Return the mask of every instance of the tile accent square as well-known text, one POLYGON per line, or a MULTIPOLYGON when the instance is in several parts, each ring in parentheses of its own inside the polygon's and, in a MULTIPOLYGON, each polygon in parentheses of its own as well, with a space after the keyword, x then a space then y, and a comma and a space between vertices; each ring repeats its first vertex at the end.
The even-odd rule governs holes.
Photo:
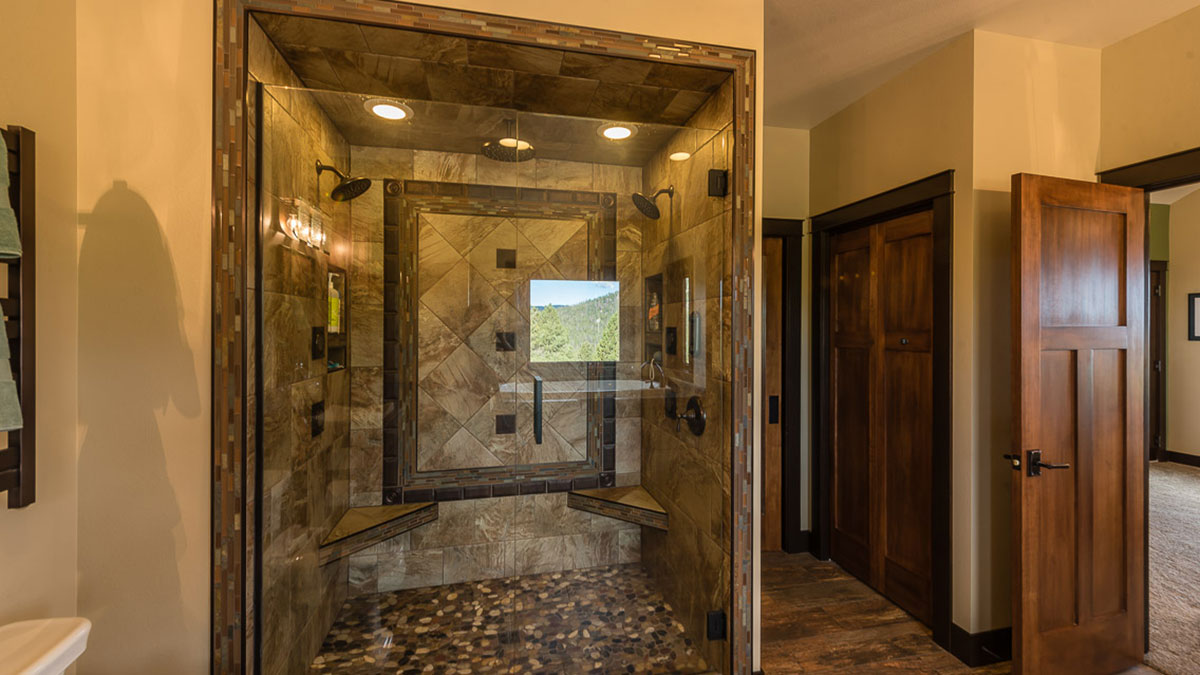
POLYGON ((516 414, 502 414, 495 416, 495 434, 516 434, 516 414))
POLYGON ((514 249, 498 249, 496 251, 496 267, 499 269, 516 269, 517 265, 517 251, 514 249))
POLYGON ((502 332, 496 332, 496 352, 512 352, 516 351, 516 334, 512 331, 506 331, 502 332))

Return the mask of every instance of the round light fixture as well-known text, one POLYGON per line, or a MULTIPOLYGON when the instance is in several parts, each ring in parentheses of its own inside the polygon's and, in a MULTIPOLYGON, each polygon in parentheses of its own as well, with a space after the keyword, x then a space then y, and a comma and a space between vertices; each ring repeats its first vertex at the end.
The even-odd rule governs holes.
POLYGON ((678 151, 670 154, 668 158, 672 161, 685 161, 691 157, 691 153, 684 151, 678 151))
POLYGON ((404 120, 412 117, 413 113, 411 107, 399 101, 391 99, 376 98, 367 100, 364 104, 365 109, 380 118, 393 121, 404 120))
POLYGON ((618 123, 610 123, 602 126, 598 129, 598 133, 605 138, 611 140, 624 140, 632 137, 636 132, 634 127, 618 123))
POLYGON ((522 140, 512 137, 499 138, 497 142, 502 146, 515 149, 519 151, 529 150, 532 146, 528 141, 522 140))

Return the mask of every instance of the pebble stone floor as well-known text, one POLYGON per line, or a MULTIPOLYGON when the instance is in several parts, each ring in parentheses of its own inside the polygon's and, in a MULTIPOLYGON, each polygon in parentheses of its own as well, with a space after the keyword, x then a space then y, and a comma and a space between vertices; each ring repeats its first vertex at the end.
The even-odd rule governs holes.
POLYGON ((356 674, 377 673, 699 673, 710 672, 697 649, 640 564, 603 567, 383 593, 349 599, 328 635, 309 672, 356 674))

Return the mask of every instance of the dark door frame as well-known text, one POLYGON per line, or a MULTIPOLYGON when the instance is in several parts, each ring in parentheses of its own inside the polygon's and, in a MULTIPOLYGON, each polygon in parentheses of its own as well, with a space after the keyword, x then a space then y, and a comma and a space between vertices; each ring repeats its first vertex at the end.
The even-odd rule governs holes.
MULTIPOLYGON (((1147 224, 1149 222, 1150 192, 1200 182, 1200 148, 1195 148, 1136 163, 1098 172, 1098 182, 1142 189, 1146 192, 1145 203, 1147 224)), ((1145 513, 1143 550, 1146 562, 1145 569, 1145 648, 1148 653, 1150 646, 1149 611, 1149 573, 1150 563, 1148 542, 1149 538, 1149 472, 1147 469, 1144 488, 1145 502, 1144 509, 1145 513)), ((1145 431, 1144 452, 1148 466, 1151 441, 1149 418, 1144 423, 1145 431)), ((1149 226, 1146 230, 1146 287, 1149 294, 1149 226)), ((1149 416, 1149 387, 1146 386, 1144 406, 1145 414, 1149 416)), ((1150 380, 1150 364, 1147 358, 1145 378, 1147 386, 1150 380)), ((1147 315, 1145 340, 1149 343, 1149 319, 1147 315)), ((1146 301, 1147 313, 1150 306, 1148 295, 1146 301)))
POLYGON ((933 210, 934 302, 933 359, 933 470, 932 521, 933 637, 936 643, 952 652, 951 506, 952 372, 952 254, 954 170, 948 170, 813 217, 812 222, 812 411, 811 429, 813 490, 812 507, 812 552, 818 559, 830 559, 830 505, 831 457, 828 390, 830 380, 829 285, 825 275, 831 263, 831 242, 833 235, 924 210, 933 210))
POLYGON ((803 527, 802 516, 803 503, 806 492, 803 485, 802 430, 799 422, 803 417, 801 394, 803 378, 803 309, 802 305, 804 278, 803 267, 803 219, 763 218, 763 237, 783 239, 783 255, 782 384, 783 404, 779 414, 782 427, 782 546, 785 553, 809 552, 810 548, 810 532, 803 527))
MULTIPOLYGON (((1160 377, 1157 389, 1159 405, 1156 411, 1151 409, 1147 409, 1147 424, 1150 428, 1150 443, 1148 447, 1149 460, 1164 461, 1168 459, 1165 443, 1165 420, 1166 384, 1165 377, 1160 377), (1157 411, 1157 419, 1150 418, 1157 411)), ((1150 329, 1151 338, 1147 343, 1147 354, 1156 349, 1162 355, 1165 351, 1166 332, 1165 319, 1161 314, 1166 308, 1165 290, 1160 294, 1156 294, 1155 289, 1150 288, 1151 295, 1148 305, 1148 320, 1151 324, 1150 329), (1153 340, 1154 332, 1154 318, 1156 309, 1160 314, 1160 319, 1164 322, 1157 340, 1153 340)), ((1150 274, 1157 272, 1162 275, 1162 283, 1164 287, 1168 268, 1168 261, 1150 260, 1150 274)), ((1166 367, 1164 354, 1162 370, 1166 367)), ((1151 363, 1151 369, 1159 367, 1151 363)))

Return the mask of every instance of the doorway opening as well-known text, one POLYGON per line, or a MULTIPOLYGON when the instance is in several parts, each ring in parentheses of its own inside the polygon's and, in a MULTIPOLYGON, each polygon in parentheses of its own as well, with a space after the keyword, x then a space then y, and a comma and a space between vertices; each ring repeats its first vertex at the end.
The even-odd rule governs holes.
POLYGON ((1193 352, 1200 354, 1200 329, 1193 319, 1200 310, 1196 294, 1200 287, 1196 271, 1200 252, 1200 148, 1100 173, 1101 182, 1142 188, 1146 194, 1148 233, 1146 408, 1146 511, 1144 548, 1146 557, 1146 663, 1168 674, 1193 672, 1193 656, 1200 647, 1194 628, 1200 616, 1190 598, 1195 597, 1194 570, 1200 567, 1200 547, 1196 546, 1200 513, 1200 437, 1193 433, 1189 403, 1196 398, 1188 383, 1200 369, 1193 352))

